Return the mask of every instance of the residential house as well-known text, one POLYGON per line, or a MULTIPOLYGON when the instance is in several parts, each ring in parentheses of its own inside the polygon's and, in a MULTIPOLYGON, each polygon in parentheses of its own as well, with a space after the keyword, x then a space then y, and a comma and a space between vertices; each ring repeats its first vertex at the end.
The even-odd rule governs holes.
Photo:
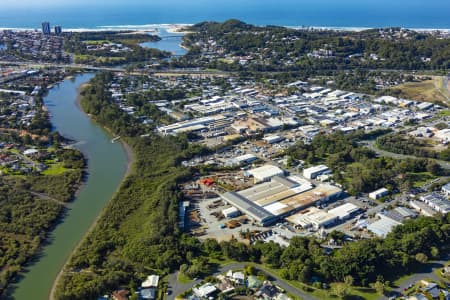
POLYGON ((258 299, 262 299, 267 300, 275 298, 279 292, 277 288, 269 282, 265 282, 261 288, 255 293, 255 297, 258 299))

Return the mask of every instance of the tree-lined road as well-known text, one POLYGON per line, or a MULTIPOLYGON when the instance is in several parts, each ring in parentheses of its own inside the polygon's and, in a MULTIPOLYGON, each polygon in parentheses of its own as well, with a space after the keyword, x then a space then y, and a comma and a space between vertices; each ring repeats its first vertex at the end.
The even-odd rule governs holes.
MULTIPOLYGON (((412 159, 418 158, 418 157, 411 155, 407 155, 395 153, 379 149, 375 144, 375 141, 365 141, 361 143, 361 144, 365 146, 379 155, 392 158, 399 159, 414 158, 412 159)), ((450 163, 445 161, 432 158, 429 159, 436 161, 442 168, 449 170, 450 168, 450 163)))
MULTIPOLYGON (((304 300, 317 300, 317 298, 307 294, 295 287, 291 285, 266 269, 258 265, 252 264, 257 269, 263 272, 267 275, 272 278, 271 282, 278 286, 282 288, 287 292, 291 294, 299 297, 304 300)), ((176 296, 192 288, 203 281, 199 279, 185 284, 179 283, 177 278, 179 272, 170 273, 168 282, 169 286, 168 290, 171 290, 172 294, 167 297, 168 300, 174 300, 176 296)), ((214 276, 224 273, 228 272, 230 270, 243 269, 250 263, 234 263, 219 268, 213 275, 214 276)))
MULTIPOLYGON (((422 269, 409 277, 405 280, 397 287, 391 290, 398 293, 402 293, 409 287, 424 279, 431 279, 437 282, 441 282, 441 277, 437 276, 435 272, 446 265, 446 264, 450 258, 450 256, 448 253, 443 259, 436 261, 431 261, 425 265, 422 269)), ((385 296, 379 299, 387 299, 385 296)))

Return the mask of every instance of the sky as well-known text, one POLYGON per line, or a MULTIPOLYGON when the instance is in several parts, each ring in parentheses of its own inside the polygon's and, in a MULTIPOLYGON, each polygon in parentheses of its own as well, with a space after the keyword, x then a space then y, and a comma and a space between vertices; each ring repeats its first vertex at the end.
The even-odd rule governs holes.
MULTIPOLYGON (((150 1, 152 4, 160 2, 161 4, 176 3, 186 3, 186 0, 44 0, 46 1, 38 0, 16 0, 12 1, 2 1, 1 7, 12 7, 35 6, 77 6, 89 4, 101 5, 130 4, 140 4, 142 5, 149 4, 150 1)), ((351 3, 357 5, 363 5, 372 4, 376 5, 384 1, 374 0, 293 0, 279 0, 279 4, 288 3, 298 3, 299 5, 307 3, 311 3, 315 4, 319 3, 328 4, 339 2, 344 4, 351 3)), ((408 3, 408 5, 428 5, 431 3, 437 4, 442 3, 449 0, 427 0, 426 2, 423 0, 396 0, 392 3, 408 3)), ((190 0, 189 2, 194 5, 199 3, 212 5, 215 3, 220 2, 220 0, 190 0)), ((271 0, 258 0, 257 2, 262 5, 266 2, 271 0)), ((242 1, 224 0, 226 2, 237 2, 243 3, 242 1)), ((255 0, 250 2, 256 2, 255 0)))
MULTIPOLYGON (((190 6, 203 5, 212 6, 217 4, 224 5, 230 4, 231 5, 243 5, 250 4, 255 6, 264 5, 265 2, 275 2, 272 0, 210 0, 190 0, 188 3, 187 0, 44 0, 15 0, 11 1, 3 0, 1 4, 2 8, 16 8, 21 9, 27 7, 32 8, 44 7, 78 7, 86 5, 97 6, 113 6, 126 4, 131 5, 153 6, 165 5, 163 6, 181 4, 185 5, 189 3, 190 6)), ((276 1, 281 5, 285 4, 295 4, 300 6, 307 4, 334 6, 338 4, 347 5, 349 4, 364 7, 378 7, 383 6, 383 1, 385 4, 389 3, 389 7, 384 6, 384 9, 392 9, 392 6, 397 7, 401 6, 405 10, 412 6, 433 7, 437 7, 449 0, 359 0, 280 0, 276 1)))

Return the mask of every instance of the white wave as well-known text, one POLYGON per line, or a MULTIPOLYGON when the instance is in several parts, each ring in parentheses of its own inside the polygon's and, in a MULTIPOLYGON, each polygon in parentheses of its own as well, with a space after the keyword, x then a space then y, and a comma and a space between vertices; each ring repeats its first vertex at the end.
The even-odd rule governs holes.
MULTIPOLYGON (((186 26, 190 26, 194 24, 188 24, 178 23, 174 24, 164 23, 159 24, 154 24, 132 25, 101 25, 93 27, 85 28, 81 27, 75 28, 64 28, 63 26, 63 31, 70 32, 79 32, 102 31, 125 31, 134 30, 139 31, 163 29, 178 29, 186 26)), ((302 29, 309 28, 323 30, 353 31, 360 31, 377 28, 379 27, 356 27, 322 26, 283 26, 285 27, 295 29, 302 29)), ((431 32, 435 31, 448 32, 450 33, 450 28, 421 28, 405 27, 408 29, 420 32, 431 32)), ((42 29, 39 27, 34 28, 30 27, 0 27, 0 30, 28 31, 38 30, 39 31, 42 29)))
POLYGON ((134 29, 142 30, 145 29, 157 29, 161 28, 164 29, 168 29, 176 27, 181 27, 190 26, 194 24, 145 24, 143 25, 107 25, 97 26, 97 28, 110 29, 135 30, 134 29))
MULTIPOLYGON (((294 29, 305 29, 309 28, 311 29, 326 30, 347 31, 357 31, 355 32, 379 28, 383 28, 381 27, 343 27, 323 26, 284 26, 286 27, 294 29)), ((410 28, 406 27, 405 29, 414 30, 412 31, 421 32, 432 32, 437 31, 446 32, 450 32, 450 29, 446 28, 410 28)))

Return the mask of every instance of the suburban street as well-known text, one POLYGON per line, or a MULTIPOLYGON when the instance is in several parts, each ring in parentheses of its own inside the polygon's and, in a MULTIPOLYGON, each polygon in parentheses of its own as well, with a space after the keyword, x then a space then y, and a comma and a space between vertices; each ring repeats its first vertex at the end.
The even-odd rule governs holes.
MULTIPOLYGON (((289 293, 297 296, 305 300, 317 300, 316 298, 309 295, 279 278, 274 274, 262 268, 258 265, 254 264, 257 269, 265 273, 273 279, 272 283, 279 286, 289 293)), ((182 293, 198 284, 203 280, 199 279, 186 284, 180 284, 177 279, 178 275, 178 271, 169 275, 168 286, 168 290, 172 290, 172 293, 166 297, 169 300, 174 300, 176 296, 182 293)), ((225 273, 230 270, 243 269, 249 263, 235 263, 218 268, 220 269, 212 275, 216 276, 222 273, 225 273)))
MULTIPOLYGON (((450 259, 450 255, 448 254, 444 259, 436 261, 432 261, 427 264, 422 270, 417 272, 409 277, 405 281, 401 283, 399 287, 392 289, 392 291, 396 292, 401 293, 410 286, 415 284, 421 280, 426 278, 434 280, 440 283, 441 279, 435 273, 435 271, 445 266, 445 265, 450 259)), ((379 299, 389 299, 383 296, 379 299)))
MULTIPOLYGON (((400 286, 392 289, 392 292, 398 293, 402 293, 406 287, 416 284, 419 281, 425 278, 428 278, 439 282, 441 280, 435 273, 435 271, 445 266, 446 262, 450 261, 450 255, 441 260, 432 261, 426 265, 423 269, 407 278, 400 286)), ((179 283, 177 279, 178 272, 169 274, 168 286, 168 290, 171 290, 171 294, 167 296, 167 300, 174 300, 176 296, 202 282, 202 278, 185 284, 179 283)), ((256 268, 262 271, 272 278, 273 283, 281 287, 289 293, 297 296, 304 300, 317 300, 317 298, 307 294, 279 278, 277 276, 258 265, 255 265, 256 268)), ((234 263, 229 265, 222 267, 212 275, 216 276, 222 273, 225 273, 230 270, 243 269, 248 263, 234 263)), ((389 296, 382 296, 378 299, 383 300, 390 298, 389 296)))

